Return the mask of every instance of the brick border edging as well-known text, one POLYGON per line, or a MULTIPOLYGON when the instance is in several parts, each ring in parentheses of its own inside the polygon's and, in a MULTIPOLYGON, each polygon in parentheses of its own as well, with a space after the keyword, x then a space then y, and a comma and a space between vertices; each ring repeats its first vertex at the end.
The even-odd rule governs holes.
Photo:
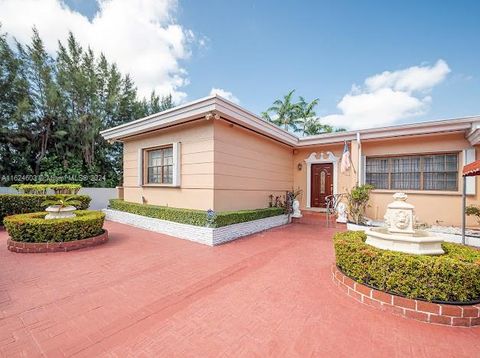
POLYGON ((440 304, 417 300, 394 295, 368 287, 351 279, 340 271, 335 264, 332 267, 332 278, 335 284, 351 297, 363 304, 399 315, 406 318, 409 318, 428 323, 451 326, 470 327, 480 325, 480 304, 470 305, 458 305, 440 304))
POLYGON ((84 239, 72 241, 61 242, 34 243, 13 241, 9 236, 7 242, 7 250, 18 253, 41 253, 64 252, 91 247, 106 243, 109 239, 107 230, 103 229, 103 233, 96 236, 84 239))

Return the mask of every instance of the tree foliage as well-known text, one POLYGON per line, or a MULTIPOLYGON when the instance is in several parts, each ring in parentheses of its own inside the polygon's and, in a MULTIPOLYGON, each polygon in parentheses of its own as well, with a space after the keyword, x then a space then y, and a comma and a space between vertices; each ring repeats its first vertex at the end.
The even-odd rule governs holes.
POLYGON ((318 97, 309 102, 303 97, 299 95, 299 100, 295 103, 293 96, 295 90, 292 90, 281 98, 274 101, 272 106, 265 111, 261 113, 261 117, 265 120, 273 123, 281 127, 286 130, 292 131, 296 133, 300 133, 304 136, 316 135, 323 133, 328 133, 336 131, 343 131, 346 129, 340 128, 336 129, 329 125, 323 124, 320 122, 316 114, 315 109, 319 102, 318 97))
POLYGON ((71 32, 66 43, 59 43, 55 58, 49 55, 37 30, 34 28, 30 43, 26 45, 17 44, 10 46, 0 27, 0 180, 3 185, 19 182, 47 181, 80 183, 84 186, 116 186, 122 181, 122 152, 120 144, 109 144, 99 135, 100 131, 174 106, 171 95, 162 98, 153 92, 148 100, 138 98, 135 84, 129 75, 122 74, 114 63, 109 62, 104 54, 97 55, 89 48, 83 48, 71 32))

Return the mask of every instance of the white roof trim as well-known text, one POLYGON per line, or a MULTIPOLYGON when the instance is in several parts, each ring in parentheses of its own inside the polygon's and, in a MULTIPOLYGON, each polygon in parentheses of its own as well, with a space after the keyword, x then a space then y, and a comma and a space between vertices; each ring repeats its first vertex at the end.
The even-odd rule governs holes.
POLYGON ((323 144, 327 144, 352 140, 356 139, 356 134, 360 133, 362 141, 372 139, 392 138, 404 136, 435 134, 454 132, 459 132, 463 131, 467 133, 476 125, 480 125, 480 116, 472 116, 463 118, 421 122, 410 124, 392 126, 351 131, 328 133, 307 137, 299 138, 299 146, 307 146, 323 144))
POLYGON ((198 118, 214 109, 214 98, 210 96, 158 113, 142 118, 99 132, 107 140, 120 140, 124 138, 136 135, 153 130, 159 129, 173 125, 183 123, 198 118))
POLYGON ((167 110, 99 132, 107 140, 122 140, 128 137, 201 118, 210 112, 216 112, 222 117, 228 120, 284 143, 294 147, 303 147, 337 143, 356 139, 357 133, 361 134, 362 141, 374 139, 391 138, 405 136, 453 132, 463 131, 472 145, 480 144, 480 116, 475 116, 453 119, 423 122, 378 128, 351 131, 328 133, 312 136, 299 138, 291 133, 265 120, 236 104, 216 94, 167 110))
POLYGON ((248 128, 268 136, 287 144, 294 146, 298 145, 298 137, 289 132, 284 130, 272 123, 266 121, 254 114, 244 109, 236 104, 218 96, 219 101, 216 102, 216 111, 223 117, 234 122, 242 125, 248 128))
POLYGON ((476 145, 480 144, 480 122, 475 122, 471 124, 473 125, 472 126, 469 133, 468 132, 467 138, 471 144, 472 145, 476 145))

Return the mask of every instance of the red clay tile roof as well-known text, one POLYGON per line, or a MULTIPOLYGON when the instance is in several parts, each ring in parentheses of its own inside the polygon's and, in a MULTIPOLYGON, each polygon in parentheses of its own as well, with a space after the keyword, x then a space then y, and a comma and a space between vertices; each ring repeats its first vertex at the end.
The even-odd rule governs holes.
POLYGON ((475 176, 480 175, 480 160, 478 160, 476 161, 471 163, 464 166, 462 175, 465 176, 475 176))

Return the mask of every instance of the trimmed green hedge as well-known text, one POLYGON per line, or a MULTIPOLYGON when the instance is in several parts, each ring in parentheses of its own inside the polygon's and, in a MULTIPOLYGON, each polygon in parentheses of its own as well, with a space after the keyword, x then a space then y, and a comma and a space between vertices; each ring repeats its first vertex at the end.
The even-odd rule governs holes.
POLYGON ((103 226, 105 214, 99 211, 75 211, 76 217, 65 219, 44 219, 46 212, 22 214, 9 216, 4 219, 5 227, 9 235, 14 241, 27 242, 37 242, 41 243, 50 242, 61 242, 79 240, 99 235, 103 232, 103 226))
MULTIPOLYGON (((5 216, 19 214, 37 212, 44 210, 47 207, 40 204, 47 200, 55 200, 65 197, 69 195, 48 195, 26 194, 0 194, 0 224, 5 216)), ((88 209, 91 199, 88 195, 75 195, 74 198, 82 203, 77 209, 82 210, 88 209)))
POLYGON ((419 255, 414 255, 378 249, 365 243, 366 235, 362 232, 344 232, 334 235, 334 243, 337 266, 348 276, 357 281, 371 286, 380 290, 413 298, 417 298, 432 301, 462 302, 480 299, 480 251, 473 248, 451 243, 441 244, 446 254, 437 256, 419 255))
MULTIPOLYGON (((154 218, 175 222, 199 226, 208 226, 207 214, 206 211, 148 205, 128 202, 118 199, 111 199, 109 206, 112 209, 154 218)), ((210 227, 220 227, 238 223, 246 222, 279 215, 284 213, 283 208, 266 208, 264 209, 218 212, 211 222, 210 227)))
POLYGON ((77 184, 12 184, 11 187, 25 194, 33 194, 46 195, 48 189, 54 190, 54 194, 68 194, 72 195, 77 194, 80 189, 81 189, 81 185, 77 184))

